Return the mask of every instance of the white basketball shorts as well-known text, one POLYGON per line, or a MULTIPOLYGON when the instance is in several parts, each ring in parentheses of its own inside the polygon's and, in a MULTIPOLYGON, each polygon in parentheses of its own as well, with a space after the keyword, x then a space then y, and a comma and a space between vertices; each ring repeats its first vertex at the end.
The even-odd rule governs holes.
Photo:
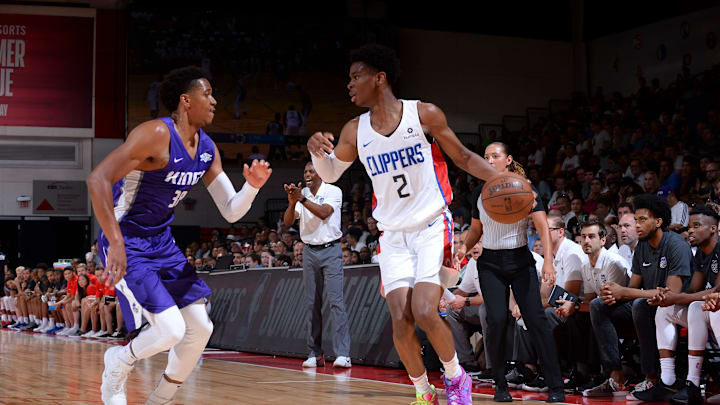
POLYGON ((410 230, 394 231, 385 230, 379 238, 378 251, 378 257, 382 281, 386 297, 394 289, 405 287, 413 288, 416 283, 425 282, 441 285, 440 276, 440 268, 444 265, 452 268, 453 242, 453 224, 450 210, 445 210, 435 218, 415 229, 410 230))

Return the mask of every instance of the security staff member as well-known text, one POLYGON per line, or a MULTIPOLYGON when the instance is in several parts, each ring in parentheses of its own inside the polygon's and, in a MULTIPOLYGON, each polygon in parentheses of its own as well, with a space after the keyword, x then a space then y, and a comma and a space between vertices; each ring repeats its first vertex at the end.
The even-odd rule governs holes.
POLYGON ((303 363, 303 367, 315 367, 324 365, 322 346, 322 305, 323 289, 327 287, 334 327, 333 346, 336 357, 333 367, 352 367, 349 355, 350 347, 350 340, 347 314, 344 307, 343 286, 342 248, 340 242, 342 234, 340 228, 341 218, 342 191, 337 187, 323 182, 311 163, 306 164, 304 171, 305 187, 301 189, 299 184, 283 185, 288 195, 289 205, 284 214, 284 224, 289 227, 298 218, 301 239, 305 244, 303 251, 303 278, 306 291, 306 302, 309 319, 309 332, 308 345, 310 352, 308 359, 303 363))

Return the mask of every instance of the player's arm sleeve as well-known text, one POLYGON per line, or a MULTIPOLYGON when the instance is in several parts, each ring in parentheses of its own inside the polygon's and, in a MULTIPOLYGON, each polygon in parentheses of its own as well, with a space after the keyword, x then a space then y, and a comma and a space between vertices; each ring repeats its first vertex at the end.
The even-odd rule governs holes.
POLYGON ((246 182, 240 191, 236 192, 229 178, 225 172, 221 172, 207 188, 222 215, 228 222, 232 223, 236 222, 240 219, 247 213, 251 206, 253 201, 259 190, 246 182))
POLYGON ((334 152, 325 157, 316 157, 313 153, 311 156, 315 171, 319 174, 323 181, 329 183, 333 183, 339 179, 345 170, 351 166, 353 162, 346 162, 341 160, 336 157, 334 152))

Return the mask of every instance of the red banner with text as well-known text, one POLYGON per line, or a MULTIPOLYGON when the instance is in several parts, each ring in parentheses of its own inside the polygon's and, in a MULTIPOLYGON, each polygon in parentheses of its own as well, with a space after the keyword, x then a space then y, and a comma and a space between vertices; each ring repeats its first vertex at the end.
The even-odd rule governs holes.
POLYGON ((0 19, 0 126, 62 127, 69 128, 92 128, 93 55, 94 18, 15 14, 1 14, 0 19))

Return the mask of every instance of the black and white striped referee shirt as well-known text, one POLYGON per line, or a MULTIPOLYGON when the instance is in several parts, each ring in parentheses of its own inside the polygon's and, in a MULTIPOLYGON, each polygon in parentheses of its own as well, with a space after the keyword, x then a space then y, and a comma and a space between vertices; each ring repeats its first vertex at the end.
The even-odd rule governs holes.
MULTIPOLYGON (((511 224, 503 224, 496 221, 489 217, 482 207, 481 192, 484 182, 482 182, 473 192, 472 201, 476 201, 472 211, 472 217, 481 221, 483 225, 483 229, 482 244, 483 248, 494 250, 515 249, 523 246, 527 246, 528 242, 527 231, 529 216, 518 222, 511 224)), ((536 199, 537 204, 532 212, 544 211, 544 206, 542 201, 539 196, 536 199)), ((537 194, 537 191, 533 185, 533 189, 537 194)))

